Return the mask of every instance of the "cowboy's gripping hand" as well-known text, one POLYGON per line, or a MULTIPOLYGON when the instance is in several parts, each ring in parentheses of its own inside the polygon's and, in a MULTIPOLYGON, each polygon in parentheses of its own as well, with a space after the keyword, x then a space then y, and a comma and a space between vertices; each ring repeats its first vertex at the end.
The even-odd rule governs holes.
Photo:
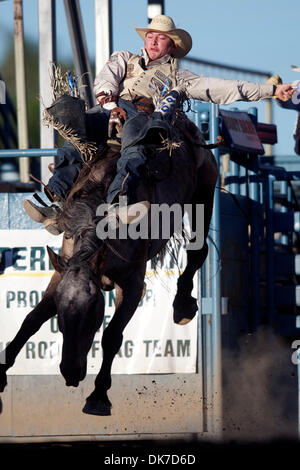
POLYGON ((110 115, 108 126, 108 136, 111 137, 115 134, 116 137, 121 138, 122 130, 123 125, 126 119, 127 115, 126 111, 122 108, 118 107, 116 107, 111 110, 110 115))
POLYGON ((288 101, 292 96, 295 91, 295 90, 292 85, 292 83, 287 83, 289 84, 280 84, 276 86, 275 97, 276 97, 283 101, 288 101))

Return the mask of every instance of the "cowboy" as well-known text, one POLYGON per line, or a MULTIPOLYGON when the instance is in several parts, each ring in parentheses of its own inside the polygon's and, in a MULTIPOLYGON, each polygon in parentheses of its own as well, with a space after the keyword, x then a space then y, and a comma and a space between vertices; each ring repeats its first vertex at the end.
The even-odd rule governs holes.
MULTIPOLYGON (((120 193, 128 195, 131 200, 140 177, 146 158, 143 146, 151 129, 160 129, 168 135, 168 123, 181 100, 186 98, 227 105, 237 101, 257 101, 264 98, 278 97, 283 101, 290 99, 294 91, 291 84, 257 84, 243 81, 227 80, 200 76, 188 71, 176 68, 176 59, 184 57, 192 48, 192 38, 187 31, 177 28, 171 18, 165 15, 156 15, 147 28, 134 28, 144 41, 144 47, 140 55, 125 51, 114 52, 94 81, 94 90, 99 106, 90 110, 89 117, 97 117, 103 134, 116 125, 118 131, 124 121, 121 143, 121 156, 118 162, 118 172, 108 191, 107 202, 111 203, 117 201, 120 193)), ((55 167, 53 176, 49 181, 46 191, 52 195, 52 200, 65 198, 78 174, 80 166, 80 153, 68 143, 63 158, 63 163, 55 167), (65 171, 72 176, 67 182, 64 176, 65 171)), ((23 202, 25 210, 32 219, 42 223, 52 233, 58 233, 57 219, 61 210, 60 203, 56 201, 49 207, 39 207, 28 200, 23 202)))

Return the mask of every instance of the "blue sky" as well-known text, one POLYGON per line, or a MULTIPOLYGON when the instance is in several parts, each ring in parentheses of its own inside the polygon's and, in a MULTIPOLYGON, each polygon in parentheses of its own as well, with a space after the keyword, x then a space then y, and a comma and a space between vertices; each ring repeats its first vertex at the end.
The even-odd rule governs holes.
MULTIPOLYGON (((193 47, 189 55, 195 57, 233 65, 278 73, 285 82, 300 79, 300 75, 290 70, 290 64, 300 65, 300 55, 297 51, 299 32, 300 0, 289 0, 285 3, 280 0, 212 0, 208 1, 198 0, 165 0, 165 13, 172 16, 177 26, 188 30, 193 38, 193 47)), ((147 0, 113 0, 113 50, 127 49, 133 52, 139 52, 142 43, 133 26, 145 26, 147 21, 147 0)), ((274 106, 274 121, 278 127, 279 143, 274 148, 276 155, 293 155, 294 142, 292 136, 296 113, 274 106)), ((57 0, 57 36, 58 58, 72 57, 62 0, 57 0)), ((13 30, 13 0, 0 1, 0 64, 7 45, 7 32, 13 30)), ((81 7, 87 38, 88 49, 91 59, 95 52, 94 37, 94 0, 80 0, 81 7)), ((38 0, 24 0, 24 22, 25 36, 32 39, 37 39, 38 11, 38 0)), ((259 121, 264 122, 264 107, 259 105, 259 121)), ((250 104, 244 103, 238 107, 247 110, 250 104)))

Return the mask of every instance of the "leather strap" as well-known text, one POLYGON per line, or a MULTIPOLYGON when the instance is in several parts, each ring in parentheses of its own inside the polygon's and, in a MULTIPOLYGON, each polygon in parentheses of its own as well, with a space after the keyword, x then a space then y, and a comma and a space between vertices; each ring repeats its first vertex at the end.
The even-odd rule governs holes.
POLYGON ((149 98, 141 96, 137 96, 131 100, 132 102, 139 112, 145 112, 149 114, 152 114, 154 110, 154 108, 153 101, 149 98))
POLYGON ((33 196, 37 202, 38 202, 44 207, 48 207, 47 205, 37 193, 34 193, 33 196))

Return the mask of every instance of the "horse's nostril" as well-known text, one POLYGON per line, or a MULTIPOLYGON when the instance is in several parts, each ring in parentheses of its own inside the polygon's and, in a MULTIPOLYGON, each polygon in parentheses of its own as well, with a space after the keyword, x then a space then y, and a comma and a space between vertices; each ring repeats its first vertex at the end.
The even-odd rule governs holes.
POLYGON ((81 381, 85 378, 86 374, 86 365, 77 365, 77 367, 72 363, 70 366, 69 361, 65 362, 60 363, 60 369, 61 373, 65 380, 66 386, 71 386, 78 387, 80 381, 81 381))
POLYGON ((79 383, 79 381, 78 380, 74 380, 70 379, 72 380, 68 379, 70 380, 66 380, 66 386, 69 386, 78 387, 79 383))

